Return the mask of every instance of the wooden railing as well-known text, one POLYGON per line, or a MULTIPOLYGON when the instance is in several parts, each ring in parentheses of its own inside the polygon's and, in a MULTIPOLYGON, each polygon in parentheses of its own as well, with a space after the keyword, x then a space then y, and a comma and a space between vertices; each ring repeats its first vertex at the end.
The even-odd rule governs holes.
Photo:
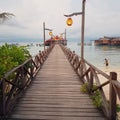
POLYGON ((38 53, 35 57, 33 57, 27 60, 22 64, 17 67, 6 73, 2 79, 0 81, 0 119, 5 119, 7 115, 12 109, 14 106, 16 101, 21 95, 24 91, 30 84, 37 73, 40 69, 47 57, 51 50, 52 50, 53 46, 51 46, 44 51, 39 51, 39 55, 38 53))
POLYGON ((99 90, 100 93, 102 98, 102 109, 104 113, 107 118, 107 119, 112 120, 116 120, 116 115, 117 115, 116 111, 117 95, 120 100, 120 82, 118 81, 117 80, 117 73, 113 72, 110 72, 110 75, 107 74, 97 68, 88 62, 84 59, 81 62, 81 58, 69 49, 66 47, 61 45, 61 47, 63 50, 66 56, 73 67, 75 71, 76 71, 83 83, 87 83, 87 87, 90 94, 92 94, 97 90, 99 90), (109 93, 107 97, 106 98, 105 89, 104 87, 107 87, 109 93), (94 89, 93 90, 93 85, 96 85, 96 88, 94 89), (104 79, 104 82, 101 83, 101 79, 103 81, 104 79), (108 85, 109 83, 109 87, 108 85))

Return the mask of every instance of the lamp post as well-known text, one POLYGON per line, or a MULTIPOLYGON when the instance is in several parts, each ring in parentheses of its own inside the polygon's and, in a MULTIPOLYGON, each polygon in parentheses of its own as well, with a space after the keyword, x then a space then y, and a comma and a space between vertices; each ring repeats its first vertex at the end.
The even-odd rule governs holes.
POLYGON ((46 28, 45 27, 45 22, 43 22, 43 31, 44 43, 44 51, 45 49, 45 30, 51 31, 49 33, 51 36, 52 34, 52 29, 46 28))
POLYGON ((65 30, 65 41, 66 39, 66 28, 65 30))
POLYGON ((84 57, 84 33, 85 19, 85 4, 86 0, 83 0, 82 3, 82 12, 78 12, 67 15, 65 15, 63 16, 68 17, 67 21, 67 25, 70 26, 71 26, 73 22, 71 18, 69 17, 80 15, 82 15, 82 20, 81 33, 81 61, 83 61, 84 57))
POLYGON ((83 0, 82 5, 82 26, 81 30, 82 28, 81 33, 81 57, 83 61, 84 55, 84 35, 85 21, 85 4, 86 0, 83 0))
POLYGON ((59 34, 62 35, 64 34, 64 38, 66 41, 66 28, 64 33, 61 33, 59 34))
POLYGON ((64 33, 62 33, 59 34, 62 36, 64 34, 64 41, 65 39, 64 44, 65 46, 67 44, 66 39, 66 28, 64 33))

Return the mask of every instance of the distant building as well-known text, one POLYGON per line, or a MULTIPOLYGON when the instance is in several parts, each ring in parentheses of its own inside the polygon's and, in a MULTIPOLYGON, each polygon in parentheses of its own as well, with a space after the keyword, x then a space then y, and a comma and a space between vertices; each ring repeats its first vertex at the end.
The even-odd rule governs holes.
POLYGON ((104 36, 106 37, 100 38, 99 39, 94 41, 94 44, 97 45, 113 45, 120 46, 120 37, 108 37, 104 36))
POLYGON ((57 36, 53 37, 51 37, 51 38, 45 41, 45 45, 48 46, 50 46, 52 44, 60 44, 67 45, 67 40, 61 37, 57 36))

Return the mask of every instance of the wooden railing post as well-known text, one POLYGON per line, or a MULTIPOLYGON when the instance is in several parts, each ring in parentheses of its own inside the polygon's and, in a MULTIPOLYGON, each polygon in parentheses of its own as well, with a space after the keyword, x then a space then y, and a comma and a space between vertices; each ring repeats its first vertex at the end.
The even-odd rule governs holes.
POLYGON ((89 86, 88 87, 90 95, 91 94, 93 86, 93 75, 91 71, 90 73, 90 79, 88 84, 89 86))
POLYGON ((34 74, 33 76, 34 72, 33 73, 34 69, 34 68, 32 64, 32 60, 31 58, 29 65, 30 63, 30 69, 31 79, 33 79, 33 78, 34 74))
POLYGON ((5 114, 6 114, 5 105, 5 80, 3 78, 2 80, 0 88, 1 86, 0 90, 1 88, 0 93, 0 110, 1 108, 0 112, 0 116, 4 118, 5 114))
MULTIPOLYGON (((110 96, 110 107, 109 105, 110 111, 109 120, 116 120, 116 102, 117 98, 116 97, 116 93, 114 88, 111 82, 110 84, 110 94, 109 92, 110 96)), ((113 80, 117 80, 117 73, 113 72, 110 72, 110 80, 112 81, 113 80)))

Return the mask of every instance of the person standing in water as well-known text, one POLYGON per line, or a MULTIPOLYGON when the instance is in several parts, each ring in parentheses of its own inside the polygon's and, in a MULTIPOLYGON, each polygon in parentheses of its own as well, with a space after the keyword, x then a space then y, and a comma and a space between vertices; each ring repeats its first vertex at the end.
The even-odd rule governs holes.
POLYGON ((108 63, 108 59, 105 58, 105 65, 108 66, 109 64, 108 63))

